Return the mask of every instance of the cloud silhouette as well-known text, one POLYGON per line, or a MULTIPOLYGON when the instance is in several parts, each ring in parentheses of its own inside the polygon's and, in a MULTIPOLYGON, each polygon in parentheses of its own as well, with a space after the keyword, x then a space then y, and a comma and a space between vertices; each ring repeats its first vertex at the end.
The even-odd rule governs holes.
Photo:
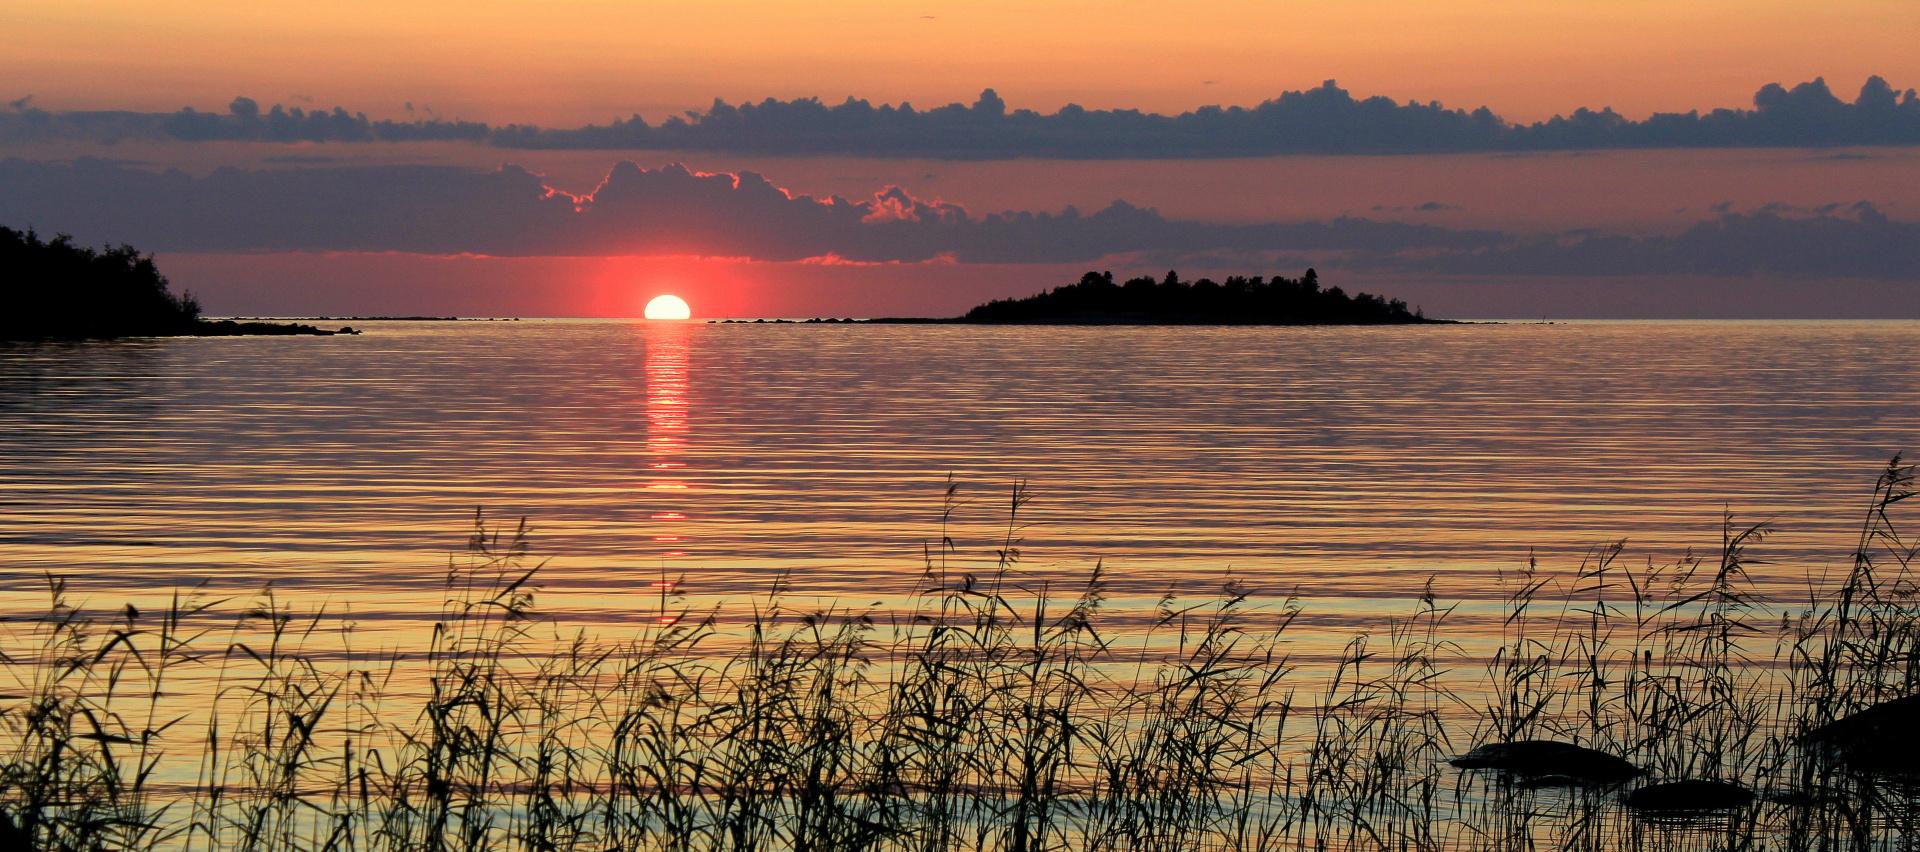
POLYGON ((680 255, 837 262, 1077 263, 1124 255, 1146 258, 1242 258, 1250 265, 1283 258, 1412 272, 1490 275, 1770 275, 1920 280, 1920 223, 1896 221, 1868 202, 1797 207, 1771 203, 1748 211, 1714 204, 1710 218, 1669 237, 1590 232, 1530 235, 1355 218, 1303 222, 1231 224, 1169 218, 1121 200, 1089 213, 1074 209, 978 213, 891 185, 862 200, 795 194, 754 172, 699 173, 678 165, 649 169, 621 161, 591 193, 572 195, 549 186, 539 174, 511 165, 494 170, 422 165, 221 169, 202 177, 100 159, 57 162, 0 160, 0 224, 73 234, 85 242, 124 241, 155 251, 236 252, 293 250, 525 256, 680 255))
POLYGON ((1670 236, 1631 236, 1591 233, 1522 238, 1505 245, 1413 258, 1373 255, 1370 263, 1424 272, 1500 275, 1610 276, 1661 275, 1743 276, 1760 274, 1817 277, 1844 277, 1920 281, 1920 223, 1894 221, 1869 202, 1846 205, 1824 205, 1808 211, 1773 203, 1744 213, 1716 204, 1716 216, 1670 236))
POLYGON ((432 119, 399 121, 369 119, 364 113, 350 113, 340 106, 326 111, 276 105, 264 111, 252 98, 235 97, 225 113, 202 112, 189 107, 172 113, 147 113, 128 111, 77 111, 55 112, 30 106, 29 98, 11 103, 14 112, 0 113, 0 144, 59 141, 90 141, 110 144, 138 140, 164 140, 189 142, 240 141, 275 143, 312 142, 358 143, 363 142, 458 141, 486 142, 493 131, 484 123, 432 119))
POLYGON ((1170 219, 1119 200, 1097 211, 975 213, 892 186, 861 200, 793 194, 757 173, 697 173, 677 164, 653 170, 619 162, 592 193, 575 196, 551 188, 537 175, 514 165, 491 171, 431 165, 221 169, 202 177, 96 159, 62 162, 0 160, 0 221, 93 240, 112 239, 163 251, 339 250, 523 255, 690 254, 781 260, 833 257, 857 261, 916 261, 947 257, 963 262, 1055 262, 1089 260, 1117 252, 1221 249, 1234 251, 1460 249, 1493 246, 1501 234, 1357 219, 1281 224, 1223 224, 1170 219))
POLYGON ((1205 158, 1301 154, 1374 154, 1787 146, 1920 145, 1920 99, 1913 89, 1897 90, 1876 75, 1868 79, 1851 103, 1837 97, 1822 78, 1796 85, 1769 84, 1756 91, 1751 108, 1655 114, 1637 122, 1607 109, 1582 109, 1533 124, 1512 123, 1483 106, 1472 111, 1378 97, 1357 98, 1330 80, 1317 88, 1289 92, 1251 107, 1209 106, 1171 116, 1132 110, 1092 110, 1070 104, 1051 114, 1011 108, 993 88, 972 102, 921 110, 908 103, 879 105, 850 97, 837 105, 810 98, 732 104, 717 99, 709 108, 651 123, 637 115, 604 124, 561 129, 442 120, 376 120, 340 108, 313 110, 277 105, 264 110, 252 98, 235 98, 224 113, 184 109, 176 113, 61 112, 21 107, 0 115, 0 143, 57 139, 296 142, 480 141, 507 148, 711 151, 791 155, 812 154, 961 159, 1044 158, 1205 158))
POLYGON ((1437 213, 1455 211, 1461 209, 1459 205, 1438 201, 1427 201, 1413 206, 1378 204, 1370 208, 1376 212, 1394 212, 1437 213))

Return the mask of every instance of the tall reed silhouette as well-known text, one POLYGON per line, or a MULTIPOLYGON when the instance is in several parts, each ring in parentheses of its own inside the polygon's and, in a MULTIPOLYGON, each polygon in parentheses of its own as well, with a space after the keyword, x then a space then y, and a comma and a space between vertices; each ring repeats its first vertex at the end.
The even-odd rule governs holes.
MULTIPOLYGON (((55 576, 44 613, 8 622, 0 718, 0 842, 46 848, 581 849, 1328 849, 1901 848, 1913 838, 1911 785, 1849 752, 1842 734, 1915 693, 1920 616, 1898 507, 1913 494, 1914 470, 1896 458, 1881 474, 1845 577, 1811 579, 1805 603, 1761 601, 1748 574, 1770 529, 1727 519, 1714 555, 1634 568, 1619 543, 1598 548, 1565 576, 1529 564, 1505 577, 1493 647, 1472 652, 1458 636, 1459 609, 1428 590, 1324 661, 1290 654, 1304 601, 1259 598, 1235 580, 1198 599, 1167 593, 1144 630, 1118 631, 1104 613, 1109 573, 1098 563, 1072 589, 1053 588, 1022 568, 1024 485, 1014 490, 987 546, 966 548, 957 485, 948 483, 938 540, 926 546, 917 597, 905 609, 795 606, 782 578, 737 622, 691 605, 678 578, 661 578, 653 604, 617 637, 566 632, 536 607, 540 570, 527 526, 497 527, 477 513, 464 552, 448 564, 443 604, 421 648, 407 653, 361 649, 349 619, 297 608, 269 590, 245 605, 184 590, 163 611, 83 611, 55 576), (1629 780, 1594 784, 1574 774, 1456 770, 1446 760, 1480 745, 1543 743, 1607 754, 1646 772, 1629 780), (1677 780, 1757 793, 1737 804, 1648 817, 1622 801, 1677 780)), ((1912 749, 1909 741, 1882 736, 1876 749, 1912 749)))

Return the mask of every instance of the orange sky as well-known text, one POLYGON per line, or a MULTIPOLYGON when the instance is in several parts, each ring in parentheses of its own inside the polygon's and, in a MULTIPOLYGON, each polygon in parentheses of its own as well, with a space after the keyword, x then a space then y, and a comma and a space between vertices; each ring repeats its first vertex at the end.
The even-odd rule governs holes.
MULTIPOLYGON (((307 108, 341 106, 379 118, 433 117, 565 127, 638 113, 653 121, 714 100, 851 96, 926 107, 969 101, 991 86, 1012 106, 1051 112, 1066 103, 1173 113, 1208 104, 1248 104, 1335 78, 1353 94, 1488 108, 1511 120, 1534 121, 1582 107, 1612 107, 1628 115, 1748 106, 1759 86, 1823 78, 1846 101, 1875 73, 1900 90, 1920 84, 1920 1, 1914 0, 1736 0, 1213 2, 759 2, 730 0, 672 5, 618 0, 534 4, 476 0, 126 2, 122 0, 0 1, 0 106, 28 95, 43 110, 225 111, 234 95, 307 108)), ((620 158, 653 168, 679 159, 702 171, 755 170, 792 192, 866 199, 889 184, 975 211, 1098 209, 1117 198, 1195 223, 1305 222, 1350 217, 1528 237, 1594 230, 1629 236, 1674 234, 1732 210, 1839 217, 1846 234, 1905 233, 1920 206, 1915 149, 1689 149, 1129 161, 951 160, 847 156, 758 156, 723 152, 522 150, 456 142, 351 144, 54 140, 15 144, 0 155, 54 163, 84 156, 205 175, 217 168, 321 171, 355 165, 525 166, 567 192, 589 193, 620 158)), ((189 254, 160 249, 177 284, 201 293, 214 313, 636 314, 636 294, 671 288, 695 298, 696 315, 940 313, 1074 278, 1086 263, 935 263, 846 267, 726 259, 489 257, 479 243, 473 255, 275 251, 189 254)), ((1456 316, 1915 315, 1920 298, 1888 280, 1746 276, 1691 281, 1650 276, 1604 284, 1590 277, 1527 288, 1495 276, 1479 281, 1327 267, 1337 275, 1456 316)), ((277 233, 262 245, 309 246, 304 233, 277 233)), ((48 210, 20 208, 18 225, 41 224, 48 210)))
POLYGON ((566 124, 640 111, 654 118, 721 97, 857 96, 925 105, 971 100, 981 87, 996 86, 1013 106, 1050 110, 1066 102, 1167 111, 1209 103, 1248 103, 1334 77, 1354 92, 1492 108, 1512 119, 1535 119, 1580 106, 1611 105, 1629 114, 1746 104, 1759 84, 1824 76, 1844 95, 1874 72, 1903 87, 1920 80, 1920 9, 1911 0, 1627 2, 1435 2, 1391 0, 1311 4, 1258 2, 1208 4, 1204 10, 1164 2, 775 3, 726 0, 670 7, 616 0, 547 4, 467 0, 302 3, 214 0, 185 3, 13 0, 0 13, 0 97, 31 95, 46 109, 221 107, 237 93, 268 102, 339 104, 377 116, 398 116, 408 100, 451 118, 566 124))

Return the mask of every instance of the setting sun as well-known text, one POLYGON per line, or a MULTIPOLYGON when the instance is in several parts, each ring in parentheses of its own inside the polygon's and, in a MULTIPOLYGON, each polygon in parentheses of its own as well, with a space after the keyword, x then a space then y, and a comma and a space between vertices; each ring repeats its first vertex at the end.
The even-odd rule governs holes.
POLYGON ((675 295, 665 294, 654 297, 645 307, 644 317, 649 320, 682 320, 689 319, 691 315, 690 308, 686 301, 675 295))

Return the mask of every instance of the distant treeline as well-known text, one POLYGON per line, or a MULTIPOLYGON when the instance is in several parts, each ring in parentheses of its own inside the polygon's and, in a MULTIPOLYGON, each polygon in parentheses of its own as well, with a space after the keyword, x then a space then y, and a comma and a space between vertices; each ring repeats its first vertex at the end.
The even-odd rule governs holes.
POLYGON ((334 334, 312 326, 203 320, 199 303, 191 294, 175 295, 151 257, 126 244, 98 249, 74 244, 65 234, 46 241, 33 231, 0 227, 0 298, 4 298, 8 310, 0 313, 0 340, 111 338, 133 336, 217 336, 267 334, 334 334))
POLYGON ((1348 294, 1338 286, 1322 289, 1316 270, 1310 268, 1300 278, 1231 276, 1219 283, 1205 277, 1191 283, 1181 280, 1177 271, 1169 271, 1163 279, 1140 276, 1119 285, 1111 272, 1087 272, 1079 282, 1021 299, 995 300, 971 309, 963 320, 983 323, 1182 324, 1304 325, 1309 324, 1387 324, 1435 322, 1403 301, 1366 293, 1348 294))

